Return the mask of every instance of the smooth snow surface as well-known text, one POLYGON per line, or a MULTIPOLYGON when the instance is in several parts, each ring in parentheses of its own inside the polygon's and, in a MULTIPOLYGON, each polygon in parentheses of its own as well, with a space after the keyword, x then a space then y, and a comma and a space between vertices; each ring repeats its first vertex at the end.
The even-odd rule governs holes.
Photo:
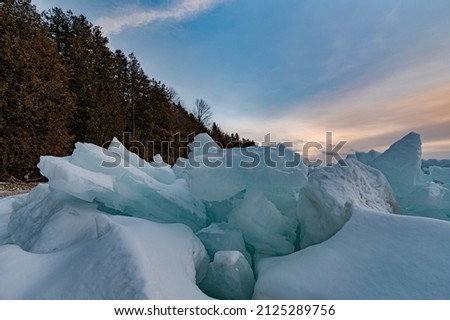
POLYGON ((352 217, 337 234, 327 241, 284 257, 266 258, 258 264, 258 277, 254 295, 254 299, 450 299, 450 223, 432 219, 394 215, 358 209, 353 212, 352 217))

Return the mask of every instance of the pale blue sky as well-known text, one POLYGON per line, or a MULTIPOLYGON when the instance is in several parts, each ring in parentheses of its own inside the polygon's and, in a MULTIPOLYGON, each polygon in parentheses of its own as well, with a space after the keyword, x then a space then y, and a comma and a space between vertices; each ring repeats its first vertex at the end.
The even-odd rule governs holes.
POLYGON ((33 3, 41 10, 56 6, 84 15, 95 24, 100 25, 109 38, 111 49, 120 49, 126 53, 134 52, 148 75, 157 78, 175 89, 180 95, 186 107, 190 109, 196 98, 203 98, 211 105, 217 122, 226 130, 261 141, 265 133, 271 132, 276 139, 298 141, 324 140, 326 131, 333 131, 335 138, 349 140, 347 150, 367 150, 373 147, 382 150, 390 143, 412 130, 422 134, 425 157, 450 157, 450 18, 450 1, 446 0, 335 0, 177 0, 137 1, 37 0, 33 3))

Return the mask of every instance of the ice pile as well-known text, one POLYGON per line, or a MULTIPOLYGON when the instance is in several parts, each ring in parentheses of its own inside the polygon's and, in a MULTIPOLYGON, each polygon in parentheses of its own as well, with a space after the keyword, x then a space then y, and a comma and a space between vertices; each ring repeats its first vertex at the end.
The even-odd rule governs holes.
POLYGON ((64 158, 42 157, 38 167, 50 183, 36 187, 29 195, 0 199, 0 298, 53 299, 201 299, 210 297, 224 299, 275 298, 399 298, 448 297, 448 289, 442 285, 449 282, 449 224, 444 221, 391 215, 396 212, 449 219, 450 202, 448 172, 443 168, 430 167, 430 176, 421 172, 420 137, 412 132, 384 153, 358 154, 346 164, 308 170, 299 155, 284 146, 221 149, 207 134, 198 135, 190 145, 191 151, 186 159, 179 159, 173 169, 157 155, 150 164, 130 152, 115 138, 107 149, 84 143, 77 143, 73 155, 64 158))
POLYGON ((437 167, 450 168, 450 159, 439 159, 441 160, 435 159, 424 159, 423 158, 421 167, 423 171, 427 174, 429 174, 429 168, 435 166, 433 167, 437 167))
POLYGON ((188 182, 190 190, 197 199, 208 201, 223 201, 231 198, 243 190, 257 189, 269 194, 279 194, 285 191, 291 192, 299 189, 306 184, 306 176, 307 170, 298 154, 280 144, 275 147, 257 147, 222 149, 206 134, 199 134, 189 146, 191 152, 188 159, 179 158, 174 168, 177 176, 185 178, 188 182))
POLYGON ((254 294, 254 299, 432 299, 450 299, 450 289, 448 285, 450 278, 450 223, 433 219, 388 214, 356 209, 348 222, 334 237, 322 243, 283 257, 266 258, 258 264, 258 277, 254 294))
MULTIPOLYGON (((221 223, 222 230, 240 230, 246 246, 245 250, 235 245, 220 249, 225 250, 237 250, 247 257, 249 253, 257 258, 269 256, 289 254, 294 251, 297 237, 296 231, 298 223, 295 213, 298 193, 307 181, 306 175, 307 171, 299 155, 281 145, 273 147, 257 147, 226 149, 222 149, 206 134, 199 134, 189 146, 192 151, 187 159, 179 159, 174 167, 177 177, 185 179, 195 199, 201 201, 205 204, 208 222, 221 223)), ((241 234, 228 232, 229 235, 236 236, 234 243, 241 242, 241 234)))
POLYGON ((430 177, 436 182, 442 184, 449 189, 450 185, 450 168, 448 167, 431 166, 429 169, 430 177))
POLYGON ((78 143, 72 156, 61 158, 46 156, 41 158, 38 166, 42 174, 48 178, 50 187, 64 192, 84 201, 98 203, 103 211, 128 215, 165 223, 177 222, 185 224, 194 230, 198 230, 206 226, 206 216, 205 209, 202 203, 193 198, 184 179, 177 179, 171 168, 160 164, 156 165, 151 165, 127 150, 118 140, 114 139, 107 150, 89 143, 78 143))
MULTIPOLYGON (((275 148, 261 147, 250 150, 222 150, 206 135, 198 135, 192 144, 192 151, 188 159, 181 159, 173 169, 156 156, 153 163, 148 163, 126 149, 117 139, 113 140, 107 150, 88 143, 77 143, 73 155, 62 158, 44 156, 38 166, 50 182, 35 189, 21 205, 9 210, 0 236, 9 249, 5 256, 30 257, 30 262, 41 261, 45 268, 52 260, 56 269, 61 270, 75 255, 80 262, 73 265, 84 270, 79 276, 71 276, 75 269, 66 271, 70 280, 55 281, 55 289, 45 294, 19 289, 10 297, 75 298, 150 298, 203 297, 194 283, 199 282, 204 291, 214 297, 227 298, 248 298, 252 296, 255 279, 253 274, 254 258, 286 254, 295 251, 297 220, 295 213, 298 192, 306 182, 306 169, 296 154, 280 146, 275 148), (173 235, 171 229, 179 230, 180 226, 163 226, 154 223, 178 223, 188 226, 192 231, 181 230, 183 245, 169 241, 173 235), (218 167, 208 166, 212 150, 223 165, 218 167), (164 283, 172 272, 180 274, 163 290, 158 287, 164 283), (178 292, 171 284, 177 280, 185 289, 178 292), (92 252, 81 259, 82 251, 92 246, 92 252), (221 278, 228 279, 229 287, 222 285, 221 278), (117 272, 121 267, 128 271, 123 274, 117 272), (212 143, 212 147, 205 151, 204 146, 212 143), (195 147, 196 143, 201 146, 201 153, 195 147), (196 160, 200 160, 200 167, 196 167, 196 160), (70 281, 80 281, 78 286, 70 281), (69 285, 76 289, 67 291, 69 285), (236 164, 229 164, 230 157, 236 164), (154 227, 162 232, 153 232, 154 227), (95 282, 91 287, 89 281, 95 282)), ((10 276, 13 271, 4 269, 1 276, 10 276)), ((22 269, 27 273, 31 272, 25 263, 22 269)), ((38 269, 42 277, 51 274, 38 269)))
POLYGON ((431 177, 425 174, 421 169, 422 162, 421 157, 421 141, 420 136, 416 133, 412 132, 393 144, 390 148, 370 162, 370 165, 380 170, 385 175, 395 192, 401 213, 435 218, 446 220, 450 220, 450 190, 444 186, 433 182, 431 177))

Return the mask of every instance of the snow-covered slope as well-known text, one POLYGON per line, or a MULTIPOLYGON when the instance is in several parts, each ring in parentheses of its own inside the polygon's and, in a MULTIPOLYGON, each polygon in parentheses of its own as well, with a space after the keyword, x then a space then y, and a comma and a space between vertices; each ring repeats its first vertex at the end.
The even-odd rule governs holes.
MULTIPOLYGON (((42 185, 32 191, 24 206, 12 213, 8 210, 1 211, 2 222, 10 216, 9 229, 10 236, 0 247, 0 299, 204 299, 209 298, 196 287, 196 280, 201 281, 206 272, 209 260, 203 246, 188 227, 180 224, 165 225, 131 217, 105 215, 90 204, 42 185)), ((14 207, 14 198, 0 199, 0 207, 14 207)), ((5 227, 0 224, 0 238, 5 239, 5 227)))
POLYGON ((450 223, 432 219, 385 214, 358 209, 353 212, 352 217, 338 233, 329 240, 284 257, 264 258, 258 265, 258 277, 254 294, 255 299, 450 299, 450 223))

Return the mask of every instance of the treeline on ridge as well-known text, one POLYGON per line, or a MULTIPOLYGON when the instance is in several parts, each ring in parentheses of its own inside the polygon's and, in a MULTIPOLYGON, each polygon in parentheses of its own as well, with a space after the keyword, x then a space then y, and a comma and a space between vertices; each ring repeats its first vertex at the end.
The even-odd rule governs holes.
POLYGON ((119 50, 112 52, 108 46, 108 39, 103 36, 100 28, 92 25, 83 15, 74 15, 71 11, 65 12, 58 8, 40 14, 30 0, 7 0, 0 3, 0 121, 1 164, 0 180, 15 178, 22 180, 34 179, 40 177, 36 166, 40 155, 50 155, 63 156, 71 153, 76 141, 105 145, 115 136, 127 147, 139 151, 139 155, 149 161, 155 154, 160 153, 166 162, 172 163, 180 156, 186 156, 186 142, 193 137, 193 133, 207 132, 222 146, 230 147, 254 144, 248 140, 239 138, 238 134, 228 135, 215 123, 210 126, 197 116, 185 109, 175 91, 164 84, 146 75, 134 54, 127 55, 119 50), (167 141, 172 141, 172 152, 163 144, 167 141), (147 146, 142 150, 138 150, 142 146, 147 146))

